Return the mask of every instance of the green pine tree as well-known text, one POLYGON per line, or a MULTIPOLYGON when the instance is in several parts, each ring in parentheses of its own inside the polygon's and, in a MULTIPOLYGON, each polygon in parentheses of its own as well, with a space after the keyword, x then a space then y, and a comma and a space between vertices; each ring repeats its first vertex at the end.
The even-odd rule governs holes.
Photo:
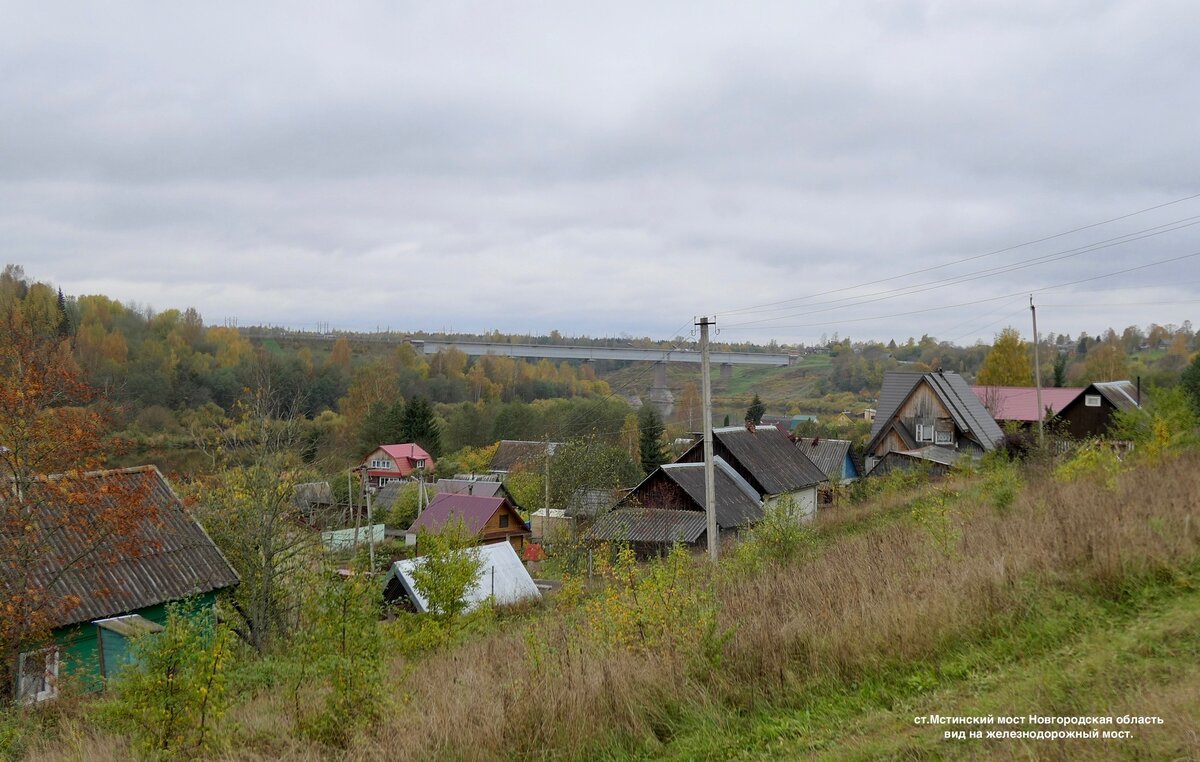
POLYGON ((639 414, 639 452, 642 469, 648 474, 667 460, 663 439, 665 429, 662 419, 652 406, 647 404, 643 406, 639 414))
POLYGON ((753 423, 756 426, 760 424, 765 413, 765 405, 756 392, 749 408, 746 410, 746 420, 753 423))

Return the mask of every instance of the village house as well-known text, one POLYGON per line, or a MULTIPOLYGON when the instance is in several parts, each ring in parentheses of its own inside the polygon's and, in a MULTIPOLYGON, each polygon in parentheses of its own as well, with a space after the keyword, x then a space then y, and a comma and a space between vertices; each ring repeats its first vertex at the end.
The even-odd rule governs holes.
MULTIPOLYGON (((707 543, 707 524, 705 505, 705 480, 703 463, 678 463, 661 465, 623 498, 614 510, 599 516, 586 537, 593 541, 628 542, 640 555, 662 554, 676 543, 703 548, 707 543)), ((731 536, 761 520, 764 514, 762 501, 756 489, 720 456, 714 459, 714 490, 716 521, 721 537, 731 536)))
POLYGON ((873 424, 869 441, 865 449, 867 473, 877 475, 896 467, 907 467, 921 462, 936 467, 952 463, 962 456, 976 457, 994 449, 1003 439, 1003 432, 961 376, 948 370, 931 373, 890 372, 885 375, 879 401, 878 414, 873 424), (887 459, 888 463, 883 470, 876 471, 876 465, 887 459))
MULTIPOLYGON (((759 499, 768 504, 782 496, 789 496, 795 500, 798 509, 804 515, 810 515, 815 511, 817 486, 829 478, 800 449, 796 448, 788 436, 774 427, 757 427, 748 425, 713 428, 713 455, 720 457, 751 485, 759 499)), ((700 440, 680 456, 676 463, 702 463, 704 458, 703 444, 700 440)))
POLYGON ((1082 392, 1083 388, 1050 387, 1041 389, 1041 410, 1038 409, 1038 391, 1033 387, 989 386, 971 386, 972 390, 986 409, 1000 426, 1015 425, 1023 429, 1033 429, 1039 420, 1050 421, 1056 418, 1062 410, 1082 392))
POLYGON ((1106 382, 1096 382, 1085 388, 1059 412, 1058 418, 1062 423, 1062 433, 1076 440, 1092 438, 1108 438, 1116 421, 1115 416, 1117 412, 1135 409, 1141 406, 1140 384, 1135 384, 1127 380, 1106 382))
MULTIPOLYGON (((54 550, 41 555, 32 577, 58 596, 74 598, 78 603, 65 607, 51 624, 50 640, 46 646, 18 654, 16 694, 19 701, 33 703, 55 698, 60 677, 71 674, 85 690, 99 690, 110 677, 131 661, 130 642, 139 635, 160 632, 167 619, 167 604, 189 598, 199 607, 212 607, 218 593, 239 584, 239 576, 199 524, 193 518, 156 467, 140 467, 89 473, 81 476, 95 492, 136 495, 146 515, 155 518, 127 528, 124 535, 109 537, 99 548, 92 548, 78 533, 65 532, 58 536, 54 550), (136 553, 124 549, 135 544, 136 553)), ((44 504, 35 509, 48 512, 62 510, 63 506, 44 504)))
POLYGON ((509 543, 519 553, 523 551, 531 533, 518 511, 505 497, 500 495, 489 497, 467 494, 443 493, 435 496, 408 529, 408 534, 415 538, 423 530, 433 533, 439 532, 450 522, 461 521, 469 533, 478 536, 480 544, 509 543))
POLYGON ((432 472, 436 466, 434 459, 419 445, 411 443, 380 445, 366 457, 359 468, 366 468, 367 487, 378 488, 391 483, 405 480, 417 472, 432 472))
POLYGON ((843 483, 857 480, 862 474, 862 465, 855 453, 850 440, 833 439, 814 437, 805 437, 797 440, 796 447, 833 483, 843 483))

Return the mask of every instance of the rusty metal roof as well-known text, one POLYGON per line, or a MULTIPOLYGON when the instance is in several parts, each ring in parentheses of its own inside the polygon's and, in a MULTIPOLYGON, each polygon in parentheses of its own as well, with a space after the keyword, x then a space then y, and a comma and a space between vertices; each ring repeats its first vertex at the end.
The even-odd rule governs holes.
MULTIPOLYGON (((145 516, 154 518, 127 528, 120 536, 110 536, 97 545, 77 531, 50 531, 48 552, 40 553, 32 577, 32 583, 63 597, 77 598, 79 603, 64 611, 51 623, 57 627, 109 617, 168 602, 233 586, 240 582, 237 574, 201 526, 193 518, 154 465, 50 478, 54 480, 80 480, 71 490, 106 496, 100 501, 121 499, 120 495, 134 496, 145 509, 145 516)), ((34 503, 38 521, 46 528, 70 527, 63 514, 82 507, 58 504, 48 500, 34 503)))

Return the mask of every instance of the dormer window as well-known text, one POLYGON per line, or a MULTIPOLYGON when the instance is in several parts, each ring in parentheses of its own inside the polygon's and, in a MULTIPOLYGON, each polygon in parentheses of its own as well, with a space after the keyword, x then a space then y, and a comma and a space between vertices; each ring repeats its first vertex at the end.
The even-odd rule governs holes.
POLYGON ((414 468, 425 468, 427 462, 423 459, 417 459, 413 461, 414 463, 414 468))
POLYGON ((934 441, 934 427, 932 424, 924 423, 916 423, 916 440, 919 442, 930 442, 934 441))

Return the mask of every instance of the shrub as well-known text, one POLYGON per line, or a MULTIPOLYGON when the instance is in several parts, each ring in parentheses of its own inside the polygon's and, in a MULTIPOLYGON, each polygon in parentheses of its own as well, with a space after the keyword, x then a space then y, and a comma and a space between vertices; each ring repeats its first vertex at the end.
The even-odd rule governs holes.
POLYGON ((476 535, 468 531, 461 521, 447 523, 439 533, 431 533, 422 531, 418 539, 418 549, 421 559, 412 571, 413 583, 417 591, 427 601, 429 613, 443 620, 452 621, 466 610, 465 596, 476 584, 482 565, 480 554, 474 546, 477 540, 476 535))
POLYGON ((199 607, 192 602, 169 605, 166 627, 161 633, 141 635, 132 644, 133 663, 116 673, 109 681, 109 692, 101 707, 102 722, 128 737, 133 746, 147 755, 168 758, 214 750, 220 743, 219 725, 226 709, 225 677, 230 655, 231 636, 226 628, 217 624, 212 609, 199 607))

